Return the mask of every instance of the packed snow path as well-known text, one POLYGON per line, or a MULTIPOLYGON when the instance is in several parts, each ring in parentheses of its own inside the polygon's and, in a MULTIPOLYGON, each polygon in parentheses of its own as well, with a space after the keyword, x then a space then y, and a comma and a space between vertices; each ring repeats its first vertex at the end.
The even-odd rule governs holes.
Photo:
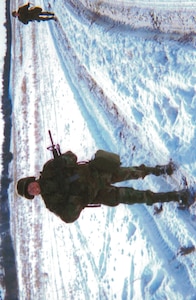
MULTIPOLYGON (((190 213, 178 210, 175 203, 164 204, 162 212, 158 215, 153 215, 154 209, 145 205, 121 206, 114 208, 85 209, 76 223, 67 225, 45 209, 44 205, 39 197, 30 203, 14 194, 14 185, 21 176, 39 175, 43 165, 51 156, 45 149, 49 144, 47 130, 51 129, 55 140, 61 144, 62 151, 71 150, 78 155, 79 160, 90 159, 93 153, 100 148, 120 153, 123 165, 137 165, 144 163, 151 165, 167 163, 171 157, 180 167, 172 177, 157 178, 153 176, 128 184, 140 189, 151 189, 155 191, 177 190, 184 187, 182 174, 186 175, 188 182, 193 182, 196 168, 196 141, 195 119, 196 101, 195 94, 196 70, 195 35, 191 34, 188 38, 184 33, 159 33, 142 28, 133 30, 122 20, 112 20, 105 12, 94 13, 98 1, 91 2, 91 11, 77 1, 53 1, 40 3, 44 8, 54 11, 58 18, 57 22, 33 23, 25 26, 13 19, 12 97, 13 101, 13 145, 14 161, 10 171, 13 178, 13 183, 10 193, 12 231, 17 260, 20 299, 81 299, 170 299, 196 299, 196 263, 195 252, 185 255, 178 254, 180 247, 190 248, 195 246, 196 234, 195 207, 190 213)), ((111 1, 102 1, 109 9, 111 1)), ((21 3, 14 1, 13 10, 21 3)), ((121 9, 121 1, 115 3, 121 9)))

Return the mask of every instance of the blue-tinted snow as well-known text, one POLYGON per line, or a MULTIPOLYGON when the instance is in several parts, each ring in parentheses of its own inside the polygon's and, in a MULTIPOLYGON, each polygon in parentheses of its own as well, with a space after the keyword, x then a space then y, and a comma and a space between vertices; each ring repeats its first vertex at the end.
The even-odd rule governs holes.
MULTIPOLYGON (((112 6, 111 1, 82 1, 85 7, 78 1, 43 0, 40 4, 56 13, 59 21, 49 23, 36 23, 25 26, 13 20, 13 55, 12 78, 13 118, 13 140, 12 149, 15 158, 10 171, 13 177, 14 184, 22 176, 34 175, 38 177, 44 163, 51 155, 45 150, 49 143, 47 130, 51 129, 55 140, 61 144, 62 151, 71 150, 78 155, 79 160, 90 159, 98 147, 120 153, 124 165, 137 165, 143 163, 151 165, 167 163, 171 157, 179 168, 171 178, 150 176, 144 180, 129 182, 128 185, 143 189, 151 189, 155 191, 177 190, 183 188, 182 174, 186 176, 189 183, 194 182, 196 163, 195 142, 196 138, 195 121, 196 100, 195 96, 196 68, 195 34, 187 35, 171 26, 170 31, 163 19, 160 28, 149 28, 149 10, 142 5, 142 10, 133 10, 135 14, 140 16, 141 24, 134 27, 127 21, 130 10, 130 1, 116 2, 117 11, 112 6), (115 12, 115 19, 110 16, 111 11, 115 12)), ((92 208, 85 209, 76 223, 67 225, 46 210, 40 197, 29 203, 15 194, 13 183, 10 196, 12 229, 17 261, 20 299, 97 299, 149 300, 154 299, 195 299, 196 275, 196 260, 194 252, 184 256, 178 255, 179 248, 195 245, 196 235, 195 206, 189 212, 179 211, 174 203, 164 204, 162 214, 153 215, 153 208, 144 205, 92 208)), ((11 5, 14 10, 20 3, 16 1, 11 5)), ((191 16, 187 7, 187 14, 183 14, 182 18, 191 16)), ((162 16, 160 11, 158 19, 162 16)))

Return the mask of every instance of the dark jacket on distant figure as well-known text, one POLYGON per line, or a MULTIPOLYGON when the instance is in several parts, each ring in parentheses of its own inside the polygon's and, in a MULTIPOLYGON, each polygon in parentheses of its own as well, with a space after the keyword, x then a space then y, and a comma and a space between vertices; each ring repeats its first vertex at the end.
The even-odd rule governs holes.
POLYGON ((39 20, 39 16, 42 11, 42 8, 40 7, 34 7, 30 9, 29 8, 30 4, 29 3, 25 5, 24 5, 20 7, 19 6, 18 12, 19 16, 18 17, 19 21, 20 21, 24 24, 28 24, 29 21, 39 20))

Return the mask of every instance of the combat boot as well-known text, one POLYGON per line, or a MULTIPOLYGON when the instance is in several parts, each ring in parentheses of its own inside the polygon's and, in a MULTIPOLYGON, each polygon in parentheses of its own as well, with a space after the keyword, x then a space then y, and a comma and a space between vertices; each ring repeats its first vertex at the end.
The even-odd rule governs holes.
POLYGON ((185 208, 189 208, 196 200, 196 194, 194 189, 190 188, 191 189, 185 189, 179 192, 179 202, 180 206, 179 207, 185 208))
POLYGON ((170 177, 176 169, 176 168, 175 164, 171 161, 170 160, 169 164, 161 166, 162 165, 158 165, 155 167, 154 174, 155 176, 159 176, 165 174, 169 175, 170 177))
POLYGON ((142 172, 142 176, 143 178, 148 175, 152 174, 153 175, 158 176, 166 174, 170 176, 170 174, 171 176, 176 169, 176 168, 175 164, 171 161, 169 164, 165 165, 158 165, 154 167, 148 167, 143 164, 138 167, 136 167, 134 168, 142 172))

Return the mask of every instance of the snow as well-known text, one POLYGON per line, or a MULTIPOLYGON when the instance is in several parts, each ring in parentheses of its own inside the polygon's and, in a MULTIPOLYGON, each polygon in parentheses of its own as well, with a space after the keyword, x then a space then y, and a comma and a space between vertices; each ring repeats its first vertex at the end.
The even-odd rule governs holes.
MULTIPOLYGON (((196 233, 196 207, 191 207, 190 212, 179 210, 174 202, 163 204, 163 210, 159 215, 154 214, 154 208, 143 205, 120 205, 115 208, 106 207, 85 209, 76 223, 66 224, 46 209, 40 197, 31 202, 19 197, 15 191, 15 185, 18 179, 25 176, 38 176, 44 163, 52 157, 46 149, 49 144, 48 128, 52 132, 54 141, 60 143, 62 151, 71 150, 78 155, 78 160, 89 160, 98 148, 120 153, 123 165, 137 165, 144 163, 152 166, 167 163, 171 158, 180 167, 171 178, 165 176, 159 177, 149 176, 142 180, 122 183, 140 189, 150 189, 156 192, 174 190, 179 190, 184 187, 183 174, 191 185, 194 181, 196 162, 196 127, 195 122, 196 100, 196 67, 194 2, 188 1, 172 2, 171 12, 167 1, 114 1, 81 1, 42 0, 39 5, 56 13, 58 21, 34 23, 25 26, 12 18, 12 61, 11 88, 13 107, 12 151, 15 157, 10 167, 10 175, 13 180, 10 189, 11 228, 16 258, 19 289, 19 299, 47 299, 114 300, 163 299, 192 300, 196 299, 196 264, 195 252, 185 255, 179 255, 180 247, 195 247, 196 233), (149 9, 159 9, 159 28, 153 28, 152 19, 150 24, 149 9), (180 15, 183 7, 181 18, 185 25, 181 25, 179 19, 169 27, 164 18, 166 9, 168 17, 180 15), (133 5, 133 14, 139 16, 141 21, 131 25, 128 16, 133 5), (110 14, 115 5, 116 10, 113 19, 110 14)), ((15 10, 21 3, 16 0, 12 2, 11 9, 15 10)))

